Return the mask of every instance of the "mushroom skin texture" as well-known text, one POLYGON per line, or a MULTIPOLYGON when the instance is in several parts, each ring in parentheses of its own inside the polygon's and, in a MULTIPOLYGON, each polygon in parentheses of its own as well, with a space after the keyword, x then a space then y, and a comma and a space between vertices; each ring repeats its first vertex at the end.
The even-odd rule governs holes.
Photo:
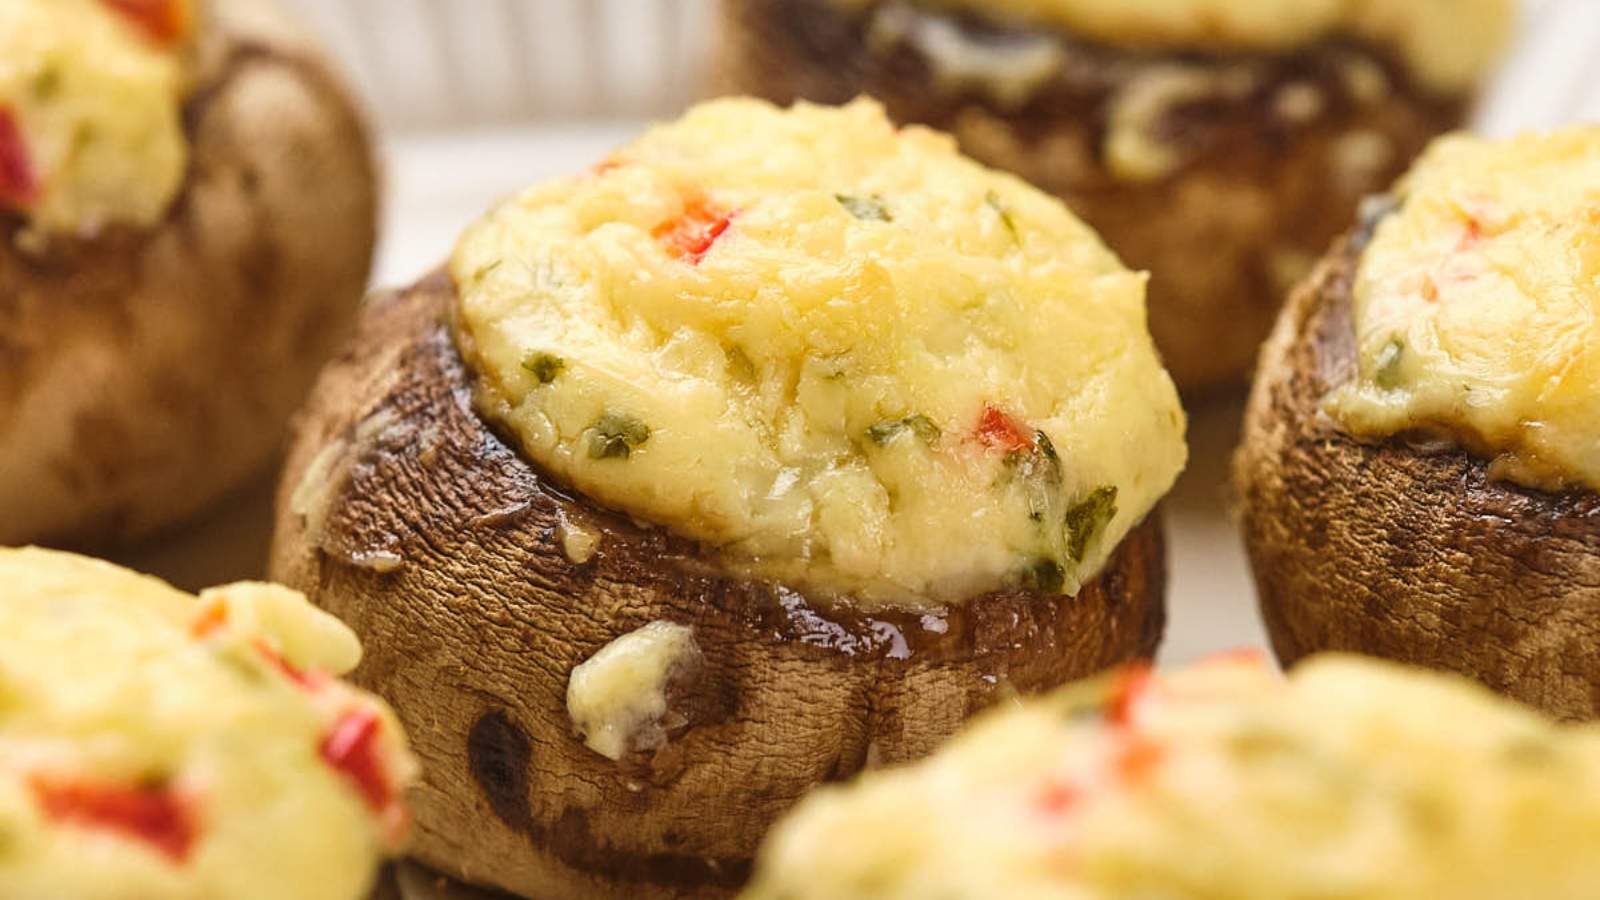
POLYGON ((399 710, 427 774, 414 799, 416 857, 447 875, 533 897, 728 897, 741 886, 764 830, 810 787, 927 754, 973 713, 1014 691, 1035 692, 1155 651, 1164 622, 1164 544, 1157 512, 1124 538, 1107 566, 1072 599, 1004 590, 937 612, 851 614, 847 607, 812 603, 803 593, 731 573, 697 545, 566 492, 495 434, 473 408, 470 374, 457 353, 448 320, 456 301, 449 277, 441 271, 402 291, 369 300, 352 343, 324 372, 298 425, 281 489, 271 571, 352 625, 367 649, 354 681, 380 692, 399 710), (568 673, 610 641, 655 620, 689 626, 704 657, 694 678, 669 690, 668 742, 613 762, 585 747, 567 716, 568 673), (574 531, 597 537, 588 553, 571 553, 574 531))
POLYGON ((1340 242, 1289 302, 1264 348, 1234 464, 1235 493, 1262 614, 1278 658, 1287 666, 1320 651, 1352 651, 1463 674, 1563 720, 1600 717, 1600 498, 1587 491, 1548 493, 1489 477, 1489 462, 1460 449, 1395 440, 1365 441, 1342 432, 1322 408, 1325 396, 1357 374, 1350 288, 1374 223, 1368 222, 1340 242))
POLYGON ((1417 86, 1393 54, 1358 42, 1328 39, 1286 55, 1239 50, 1211 53, 1129 50, 1084 40, 1046 25, 992 25, 969 15, 955 17, 958 26, 994 46, 1046 37, 1063 48, 1055 73, 1041 79, 1024 99, 1005 99, 967 84, 945 85, 931 60, 906 43, 884 50, 866 16, 828 0, 720 0, 721 33, 715 75, 718 89, 786 103, 799 99, 836 104, 866 93, 882 102, 896 121, 927 124, 957 136, 963 152, 986 165, 1010 171, 1062 199, 1131 267, 1154 272, 1149 293, 1149 326, 1169 373, 1187 396, 1244 382, 1286 293, 1349 222, 1362 196, 1385 188, 1433 137, 1462 124, 1468 97, 1430 93, 1417 86), (1147 177, 1120 177, 1108 163, 1103 142, 1120 96, 1159 95, 1170 88, 1176 100, 1147 127, 1156 151, 1176 154, 1169 172, 1147 177), (1216 86, 1183 104, 1189 70, 1216 86))
POLYGON ((42 250, 18 246, 26 222, 0 213, 0 460, 0 544, 106 545, 138 538, 201 510, 277 458, 285 424, 353 320, 367 279, 376 235, 377 176, 365 127, 354 104, 313 48, 263 0, 215 0, 198 52, 196 82, 183 110, 191 156, 186 183, 164 219, 152 229, 111 228, 92 236, 54 236, 42 250))

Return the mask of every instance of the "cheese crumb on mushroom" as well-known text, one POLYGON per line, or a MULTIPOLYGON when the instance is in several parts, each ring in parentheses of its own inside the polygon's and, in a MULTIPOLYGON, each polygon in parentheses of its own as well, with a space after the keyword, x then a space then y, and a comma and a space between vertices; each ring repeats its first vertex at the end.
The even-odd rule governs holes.
POLYGON ((567 694, 567 710, 576 732, 593 752, 618 761, 631 752, 653 750, 665 744, 670 729, 684 722, 681 716, 674 717, 669 708, 669 684, 675 679, 693 676, 703 662, 701 652, 690 627, 664 621, 655 621, 615 639, 571 671, 567 694))

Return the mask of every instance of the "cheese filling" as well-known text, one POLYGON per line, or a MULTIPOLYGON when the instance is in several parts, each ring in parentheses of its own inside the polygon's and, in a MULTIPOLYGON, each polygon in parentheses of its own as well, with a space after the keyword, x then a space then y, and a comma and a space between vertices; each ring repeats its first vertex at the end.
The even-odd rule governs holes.
POLYGON ((111 225, 150 226, 164 215, 182 185, 188 153, 181 117, 193 31, 190 0, 0 0, 0 212, 20 212, 35 234, 89 235, 111 225))
MULTIPOLYGON (((1117 46, 1152 50, 1229 49, 1268 52, 1283 51, 1331 37, 1348 36, 1392 49, 1424 87, 1443 94, 1468 91, 1497 57, 1509 35, 1516 10, 1512 0, 1120 0, 917 0, 918 5, 947 11, 969 13, 1002 24, 1042 25, 1060 28, 1085 38, 1117 46)), ((904 0, 826 0, 846 8, 859 10, 904 0)))
POLYGON ((0 551, 0 875, 0 897, 169 900, 359 900, 366 895, 381 856, 397 847, 407 825, 401 794, 414 769, 399 726, 386 704, 335 679, 359 660, 360 647, 349 629, 286 587, 246 583, 211 589, 197 597, 112 565, 64 553, 30 549, 0 551))
POLYGON ((712 546, 760 575, 846 594, 860 606, 925 606, 1009 586, 1073 593, 1169 488, 1185 459, 1182 411, 1145 328, 1144 275, 1130 272, 1057 200, 963 158, 947 137, 919 128, 895 129, 873 102, 785 111, 753 100, 709 103, 639 139, 587 174, 544 185, 502 205, 464 235, 450 263, 459 298, 458 339, 479 380, 479 407, 509 428, 533 460, 593 499, 712 546))
POLYGON ((1330 413, 1355 434, 1386 437, 1414 431, 1446 437, 1494 460, 1493 473, 1537 488, 1600 487, 1600 246, 1593 235, 1600 220, 1600 127, 1576 127, 1496 142, 1458 135, 1439 141, 1397 186, 1399 209, 1380 223, 1361 259, 1352 294, 1359 367, 1357 378, 1328 398, 1330 413))
POLYGON ((1600 874, 1600 732, 1593 726, 1559 727, 1464 680, 1351 657, 1324 657, 1303 663, 1286 679, 1237 654, 1166 677, 1132 671, 985 716, 930 760, 912 768, 869 774, 850 786, 818 790, 775 828, 759 856, 748 900, 887 900, 935 897, 1106 900, 1121 898, 1412 900, 1429 897, 1487 900, 1525 896, 1565 900, 1591 897, 1600 874))

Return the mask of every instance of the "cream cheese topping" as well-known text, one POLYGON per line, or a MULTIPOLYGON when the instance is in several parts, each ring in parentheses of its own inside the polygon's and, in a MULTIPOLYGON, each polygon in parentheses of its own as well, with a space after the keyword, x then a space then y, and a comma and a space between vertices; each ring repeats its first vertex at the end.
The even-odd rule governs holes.
POLYGON ((1415 431, 1448 437, 1493 460, 1495 473, 1532 486, 1553 489, 1577 485, 1600 490, 1600 247, 1593 236, 1600 219, 1600 127, 1582 126, 1497 141, 1457 135, 1437 142, 1397 186, 1399 209, 1381 222, 1363 253, 1352 292, 1359 370, 1356 379, 1330 396, 1329 410, 1344 427, 1357 434, 1384 437, 1415 431))
POLYGON ((1169 488, 1185 459, 1182 411, 1145 328, 1144 275, 1126 270, 1092 232, 1052 197, 961 157, 948 137, 920 128, 895 129, 874 102, 783 110, 755 101, 725 100, 698 107, 676 123, 656 128, 589 173, 540 186, 500 206, 465 234, 452 257, 459 343, 479 378, 479 407, 509 428, 535 462, 599 502, 701 541, 764 576, 850 595, 857 605, 919 607, 1019 584, 1048 592, 1075 591, 1169 488))
POLYGON ((357 662, 361 648, 349 629, 287 588, 250 583, 214 588, 197 597, 109 564, 61 552, 0 549, 0 858, 0 896, 11 898, 186 900, 359 900, 366 895, 380 858, 402 838, 406 823, 400 796, 414 768, 397 721, 383 703, 332 678, 357 662))
POLYGON ((1600 733, 1594 726, 1560 727, 1465 680, 1352 657, 1322 657, 1299 665, 1286 680, 1255 660, 1235 655, 1168 676, 1129 672, 986 715, 931 759, 914 767, 866 775, 853 785, 817 790, 774 829, 759 856, 748 900, 886 900, 937 897, 1075 900, 1134 898, 1261 900, 1314 897, 1329 900, 1496 900, 1523 896, 1567 900, 1591 897, 1600 878, 1600 733))
POLYGON ((671 725, 669 689, 672 679, 690 677, 699 669, 703 657, 690 627, 657 620, 613 640, 572 670, 568 681, 567 709, 574 728, 590 749, 612 760, 620 760, 630 752, 655 749, 665 742, 671 725))

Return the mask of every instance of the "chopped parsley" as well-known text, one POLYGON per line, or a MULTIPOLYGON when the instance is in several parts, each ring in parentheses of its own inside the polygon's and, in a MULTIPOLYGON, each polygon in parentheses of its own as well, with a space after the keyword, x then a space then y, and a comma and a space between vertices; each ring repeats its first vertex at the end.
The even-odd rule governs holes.
POLYGON ((1022 571, 1019 579, 1022 586, 1028 590, 1050 594, 1060 594, 1065 584, 1065 572, 1060 563, 1048 557, 1041 556, 1029 563, 1022 571))
POLYGON ((521 363, 522 368, 533 374, 541 384, 550 384, 566 368, 566 361, 561 357, 542 351, 535 351, 528 354, 521 363))
POLYGON ((1014 219, 1008 208, 1004 205, 995 191, 991 190, 986 194, 985 202, 998 216, 1013 240, 1020 243, 1020 235, 1014 219))
POLYGON ((881 196, 875 195, 864 197, 841 194, 835 194, 836 200, 857 219, 867 221, 891 222, 893 220, 885 202, 881 196))
POLYGON ((1383 347, 1376 358, 1373 379, 1377 386, 1386 390, 1393 390, 1401 386, 1400 366, 1404 355, 1405 345, 1400 338, 1394 337, 1383 347))
POLYGON ((1064 523, 1069 557, 1077 564, 1083 561, 1090 543, 1104 528, 1117 512, 1116 502, 1117 490, 1116 486, 1101 486, 1067 510, 1064 523))
POLYGON ((590 427, 589 456, 594 459, 628 458, 633 450, 647 442, 651 433, 650 427, 638 419, 625 414, 605 413, 590 427))
POLYGON ((926 416, 921 414, 915 414, 901 419, 883 421, 869 427, 866 431, 867 438, 878 446, 885 446, 902 432, 909 431, 916 435, 924 444, 931 446, 936 443, 942 434, 941 429, 926 416))

